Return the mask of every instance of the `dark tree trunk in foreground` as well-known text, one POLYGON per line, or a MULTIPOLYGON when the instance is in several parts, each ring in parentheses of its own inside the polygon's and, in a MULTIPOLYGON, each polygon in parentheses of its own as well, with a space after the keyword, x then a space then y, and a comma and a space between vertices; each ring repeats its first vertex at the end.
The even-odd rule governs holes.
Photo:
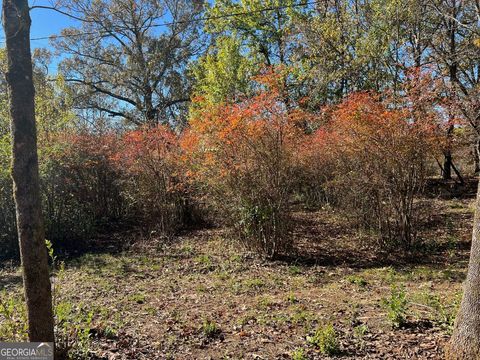
POLYGON ((464 286, 464 293, 459 312, 456 319, 454 332, 446 350, 446 359, 453 360, 480 359, 480 185, 479 187, 476 200, 475 218, 473 228, 471 251, 467 277, 464 286))
POLYGON ((5 31, 8 62, 7 80, 10 93, 10 112, 12 120, 13 152, 13 162, 12 175, 14 183, 14 193, 16 206, 17 226, 23 271, 23 278, 28 314, 29 336, 30 341, 41 342, 54 342, 54 330, 52 306, 51 287, 49 277, 48 258, 45 243, 39 186, 39 177, 34 100, 34 88, 33 84, 31 55, 29 39, 31 22, 27 0, 3 0, 3 22, 5 31))

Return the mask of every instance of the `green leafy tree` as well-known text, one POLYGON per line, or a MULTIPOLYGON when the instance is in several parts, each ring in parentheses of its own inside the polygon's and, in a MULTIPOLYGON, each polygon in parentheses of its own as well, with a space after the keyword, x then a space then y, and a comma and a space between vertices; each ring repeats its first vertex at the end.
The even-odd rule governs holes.
POLYGON ((234 36, 239 39, 245 47, 249 57, 260 63, 268 65, 289 63, 292 47, 291 37, 293 33, 294 18, 309 10, 305 1, 285 0, 242 0, 238 1, 226 0, 217 0, 206 13, 211 20, 206 22, 206 31, 212 34, 220 34, 234 36))
MULTIPOLYGON (((388 88, 397 89, 404 75, 405 68, 412 65, 408 42, 409 36, 407 24, 413 20, 409 17, 418 11, 413 9, 414 1, 384 0, 373 0, 369 2, 340 0, 333 2, 328 1, 318 4, 315 12, 309 16, 299 17, 296 25, 299 32, 300 45, 296 50, 297 68, 304 85, 303 90, 305 95, 310 95, 313 107, 327 103, 339 101, 347 95, 355 91, 370 90, 381 91, 388 88)), ((419 50, 422 56, 425 51, 422 43, 419 50)))
POLYGON ((212 103, 220 103, 226 101, 236 101, 240 95, 248 93, 248 89, 251 77, 255 70, 255 63, 242 54, 241 45, 239 41, 236 37, 221 36, 216 39, 215 45, 211 47, 210 51, 197 62, 192 68, 192 72, 195 79, 195 91, 196 95, 203 97, 205 101, 212 103))

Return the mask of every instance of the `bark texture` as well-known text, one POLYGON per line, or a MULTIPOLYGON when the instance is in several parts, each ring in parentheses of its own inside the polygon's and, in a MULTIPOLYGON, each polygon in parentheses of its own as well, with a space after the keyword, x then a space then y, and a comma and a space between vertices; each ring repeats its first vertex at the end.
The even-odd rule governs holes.
POLYGON ((34 88, 32 76, 32 66, 30 44, 30 21, 28 0, 3 0, 3 22, 5 31, 8 62, 7 80, 10 94, 10 111, 12 120, 13 152, 12 176, 14 183, 14 192, 16 207, 17 226, 23 271, 23 278, 28 314, 29 336, 30 341, 41 342, 54 342, 54 329, 52 305, 51 286, 49 277, 48 258, 45 242, 39 185, 39 176, 34 99, 34 88))
POLYGON ((472 243, 467 278, 464 284, 464 293, 459 312, 457 316, 453 335, 446 349, 446 358, 449 360, 473 360, 480 359, 480 185, 477 192, 475 218, 473 228, 472 243))
POLYGON ((480 172, 480 138, 477 138, 473 146, 472 153, 473 153, 474 161, 474 171, 475 175, 479 174, 480 172))

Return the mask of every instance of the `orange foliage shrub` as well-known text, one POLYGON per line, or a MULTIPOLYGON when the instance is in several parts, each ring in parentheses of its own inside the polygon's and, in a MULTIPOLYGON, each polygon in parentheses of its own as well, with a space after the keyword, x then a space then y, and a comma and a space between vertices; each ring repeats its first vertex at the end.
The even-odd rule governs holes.
POLYGON ((214 201, 214 205, 235 229, 247 247, 272 257, 287 251, 291 245, 289 234, 290 226, 289 212, 290 198, 295 180, 294 174, 297 150, 303 135, 300 125, 306 115, 298 110, 289 110, 285 104, 283 94, 276 75, 270 72, 257 80, 265 87, 257 95, 238 104, 209 105, 197 110, 190 122, 190 129, 183 139, 183 144, 190 167, 190 175, 193 180, 199 182, 204 192, 214 201))
POLYGON ((327 130, 324 125, 311 134, 305 135, 303 140, 298 149, 298 154, 299 161, 297 164, 297 186, 295 190, 298 199, 308 208, 314 210, 324 205, 334 203, 331 194, 327 190, 327 184, 333 180, 336 169, 335 148, 337 144, 337 139, 335 139, 334 133, 327 130))
POLYGON ((59 239, 66 247, 74 246, 77 242, 88 238, 105 225, 117 222, 141 224, 167 235, 171 234, 183 226, 198 220, 199 216, 189 199, 188 188, 185 181, 185 171, 182 167, 181 152, 178 135, 166 127, 160 126, 156 128, 145 128, 123 133, 105 132, 100 134, 89 132, 59 135, 55 142, 55 149, 43 165, 42 188, 44 196, 47 232, 51 240, 59 239), (65 238, 73 244, 65 244, 65 238))
POLYGON ((385 242, 391 245, 398 244, 408 247, 412 246, 415 235, 415 203, 414 198, 424 185, 428 160, 438 142, 437 127, 430 116, 425 113, 421 119, 417 118, 410 108, 394 109, 374 95, 366 93, 359 93, 350 96, 332 112, 327 131, 321 129, 311 140, 315 144, 310 149, 310 155, 322 160, 327 153, 326 162, 332 171, 328 176, 323 186, 331 203, 344 209, 347 213, 356 217, 366 227, 378 230, 385 242))
POLYGON ((132 208, 143 221, 149 223, 165 234, 170 234, 188 223, 198 221, 198 213, 194 209, 188 195, 188 189, 185 179, 185 170, 182 166, 179 138, 171 129, 165 126, 159 126, 154 128, 144 128, 128 132, 123 135, 120 142, 119 151, 115 154, 114 159, 118 167, 123 173, 125 180, 123 193, 132 208))

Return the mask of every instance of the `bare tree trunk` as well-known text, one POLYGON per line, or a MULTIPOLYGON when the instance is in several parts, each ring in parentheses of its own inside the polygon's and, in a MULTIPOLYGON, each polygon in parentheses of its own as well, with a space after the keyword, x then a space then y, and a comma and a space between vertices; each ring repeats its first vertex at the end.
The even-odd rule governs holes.
POLYGON ((473 146, 473 151, 472 151, 474 159, 474 163, 475 167, 474 170, 474 174, 476 175, 480 173, 480 138, 477 138, 473 146))
MULTIPOLYGON (((457 25, 456 21, 459 9, 458 7, 457 0, 453 0, 451 4, 450 15, 451 17, 448 21, 448 32, 449 42, 448 63, 448 67, 451 86, 450 97, 453 104, 456 97, 456 88, 458 84, 458 67, 457 32, 457 25)), ((453 124, 454 116, 451 110, 449 112, 449 122, 450 124, 447 131, 447 148, 445 151, 443 179, 446 180, 451 180, 452 160, 452 145, 454 126, 453 124)))
POLYGON ((452 178, 452 147, 451 145, 452 141, 453 129, 453 125, 451 125, 448 130, 447 133, 447 147, 444 151, 444 158, 442 176, 443 180, 451 180, 452 178))
POLYGON ((450 150, 446 150, 444 155, 444 159, 442 176, 443 180, 451 180, 452 178, 452 171, 451 173, 452 165, 452 155, 450 150))
POLYGON ((446 349, 446 359, 453 360, 480 359, 480 187, 479 185, 476 201, 476 209, 473 227, 472 243, 467 278, 464 285, 464 293, 459 312, 457 316, 453 335, 446 349))
POLYGON ((32 76, 32 68, 30 44, 30 26, 31 22, 27 0, 3 0, 3 22, 5 31, 8 62, 7 80, 11 97, 10 112, 12 120, 13 152, 13 162, 12 175, 14 183, 14 192, 16 207, 17 226, 23 271, 23 280, 28 313, 29 337, 30 341, 41 342, 54 342, 54 329, 51 290, 51 286, 49 277, 48 256, 45 244, 43 219, 41 211, 41 203, 39 187, 39 176, 34 99, 34 88, 32 76))

